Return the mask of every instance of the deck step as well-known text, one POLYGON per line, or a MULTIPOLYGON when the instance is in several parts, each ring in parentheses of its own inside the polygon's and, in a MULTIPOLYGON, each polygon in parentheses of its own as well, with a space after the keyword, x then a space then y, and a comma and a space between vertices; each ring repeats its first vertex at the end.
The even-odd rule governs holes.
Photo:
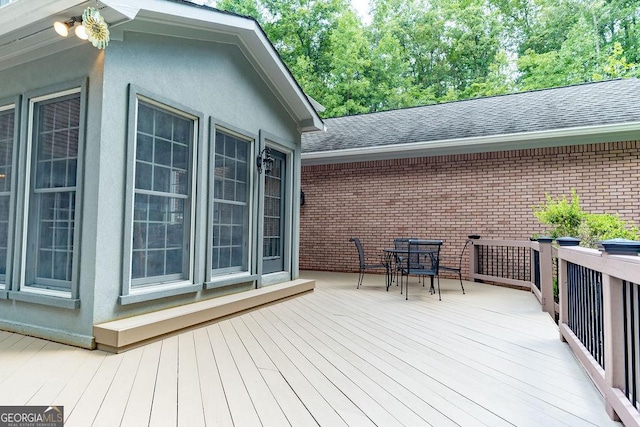
POLYGON ((315 286, 315 280, 299 279, 265 287, 162 310, 99 324, 93 326, 93 331, 97 348, 109 352, 120 353, 172 333, 232 316, 261 306, 306 293, 313 290, 315 286))

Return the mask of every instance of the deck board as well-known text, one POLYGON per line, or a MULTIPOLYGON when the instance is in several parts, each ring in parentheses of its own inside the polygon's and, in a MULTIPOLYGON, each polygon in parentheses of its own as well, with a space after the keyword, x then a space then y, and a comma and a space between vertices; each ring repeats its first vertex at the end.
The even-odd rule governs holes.
POLYGON ((200 384, 200 392, 202 397, 203 410, 206 426, 229 426, 233 424, 229 408, 213 351, 207 330, 203 328, 193 331, 196 345, 196 355, 198 367, 198 371, 201 379, 200 384))
POLYGON ((113 424, 112 420, 117 420, 120 424, 128 403, 131 396, 131 392, 137 371, 139 368, 143 353, 143 349, 135 349, 125 354, 121 357, 121 361, 112 382, 112 387, 109 388, 108 393, 101 404, 93 424, 96 427, 109 427, 113 424))
POLYGON ((173 426, 177 425, 178 378, 178 360, 179 336, 173 336, 162 341, 162 345, 155 384, 149 424, 155 426, 173 426))
POLYGON ((342 426, 346 425, 344 421, 332 407, 324 396, 295 364, 297 354, 287 353, 286 350, 280 347, 273 337, 276 335, 275 330, 271 335, 269 327, 265 328, 265 324, 260 322, 257 313, 242 318, 261 345, 269 355, 274 364, 298 397, 302 403, 317 423, 321 425, 332 426, 342 426))
POLYGON ((121 354, 90 351, 0 331, 0 404, 63 405, 67 426, 283 426, 449 426, 499 426, 516 425, 621 426, 606 416, 603 400, 573 356, 567 344, 560 341, 557 327, 530 293, 468 282, 464 296, 456 280, 442 280, 442 302, 416 283, 412 283, 408 302, 394 285, 386 293, 383 276, 367 275, 362 288, 355 290, 357 275, 306 271, 303 277, 316 280, 315 292, 166 338, 121 354))
POLYGON ((230 410, 234 425, 251 427, 261 425, 259 418, 241 374, 225 339, 219 324, 214 324, 207 328, 216 360, 220 376, 230 410))
POLYGON ((133 379, 131 391, 124 412, 122 416, 120 425, 124 427, 135 427, 149 424, 159 363, 162 346, 162 342, 158 342, 139 348, 142 353, 139 365, 133 379))

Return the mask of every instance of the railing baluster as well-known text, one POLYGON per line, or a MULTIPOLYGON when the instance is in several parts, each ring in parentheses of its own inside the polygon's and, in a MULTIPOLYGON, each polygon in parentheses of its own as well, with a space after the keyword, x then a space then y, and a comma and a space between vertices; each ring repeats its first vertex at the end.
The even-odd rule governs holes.
POLYGON ((596 280, 595 282, 596 275, 594 270, 590 270, 587 272, 589 293, 588 292, 589 298, 588 299, 589 311, 587 314, 590 320, 589 324, 589 343, 591 347, 591 355, 592 353, 597 361, 600 355, 596 343, 596 335, 595 320, 597 319, 596 314, 596 280))
POLYGON ((629 306, 633 306, 633 301, 628 297, 628 293, 632 293, 632 289, 633 285, 628 283, 627 281, 623 281, 622 284, 623 312, 623 325, 624 359, 625 371, 624 375, 625 383, 625 387, 624 391, 627 398, 632 402, 631 397, 630 382, 631 382, 629 365, 630 341, 634 337, 630 337, 628 332, 630 319, 633 320, 629 314, 632 313, 629 306), (629 292, 627 289, 629 287, 629 292))
MULTIPOLYGON (((636 294, 637 303, 632 309, 632 315, 630 316, 631 324, 630 332, 631 338, 631 358, 632 364, 631 368, 632 384, 632 394, 633 398, 632 403, 638 410, 640 405, 638 402, 639 400, 637 394, 638 380, 636 367, 638 363, 637 344, 637 332, 636 323, 640 321, 640 316, 639 312, 640 304, 640 292, 635 292, 636 294)), ((631 291, 630 300, 633 301, 634 291, 638 291, 636 284, 635 286, 631 286, 631 291)))

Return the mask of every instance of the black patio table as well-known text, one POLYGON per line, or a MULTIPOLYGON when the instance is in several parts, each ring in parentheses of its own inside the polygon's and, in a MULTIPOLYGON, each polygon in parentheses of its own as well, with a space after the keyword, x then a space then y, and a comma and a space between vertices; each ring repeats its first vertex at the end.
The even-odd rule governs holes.
MULTIPOLYGON (((395 268, 398 265, 403 263, 408 255, 409 251, 409 247, 404 247, 402 248, 384 248, 383 251, 384 252, 383 263, 386 269, 386 290, 388 290, 393 280, 395 268)), ((416 253, 420 255, 425 255, 435 253, 431 250, 427 251, 421 250, 423 251, 411 251, 412 253, 416 253)), ((431 283, 431 288, 433 288, 434 277, 430 277, 431 283)))

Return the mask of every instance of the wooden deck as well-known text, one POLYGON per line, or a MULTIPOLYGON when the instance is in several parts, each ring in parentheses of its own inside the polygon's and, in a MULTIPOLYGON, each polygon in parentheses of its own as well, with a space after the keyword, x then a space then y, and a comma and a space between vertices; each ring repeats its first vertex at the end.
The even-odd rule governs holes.
POLYGON ((467 295, 462 295, 457 281, 443 280, 442 302, 414 283, 409 302, 401 297, 396 287, 385 293, 382 276, 366 275, 362 289, 355 290, 357 275, 307 272, 302 276, 316 280, 315 292, 119 354, 85 350, 0 331, 0 405, 64 405, 66 426, 242 426, 409 426, 479 426, 617 426, 606 416, 602 399, 565 344, 558 339, 558 330, 530 293, 466 282, 467 295))

